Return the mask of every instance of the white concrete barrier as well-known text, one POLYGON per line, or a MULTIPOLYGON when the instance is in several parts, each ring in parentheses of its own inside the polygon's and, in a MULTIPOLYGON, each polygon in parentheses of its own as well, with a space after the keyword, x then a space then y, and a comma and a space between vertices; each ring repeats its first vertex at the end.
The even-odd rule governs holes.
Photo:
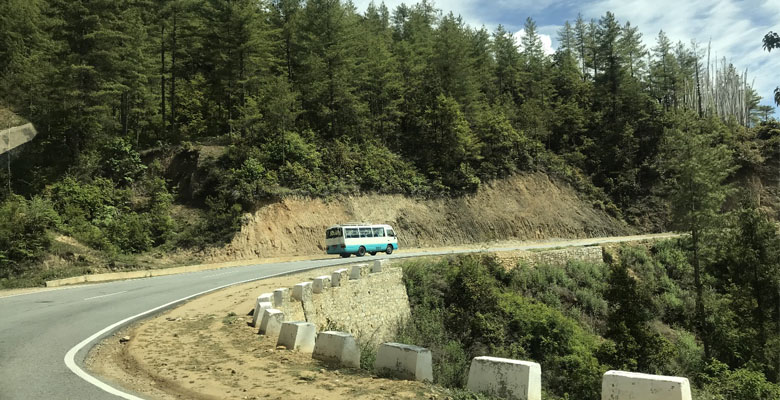
POLYGON ((313 358, 335 364, 341 367, 360 368, 360 350, 353 336, 349 333, 333 331, 327 331, 318 333, 312 356, 313 358))
POLYGON ((337 270, 331 274, 331 287, 339 287, 344 285, 348 281, 349 277, 349 271, 345 268, 337 270))
POLYGON ((305 322, 284 322, 282 325, 277 342, 277 346, 284 346, 289 350, 295 350, 306 353, 312 353, 315 345, 316 329, 315 325, 313 323, 305 322))
POLYGON ((601 400, 692 400, 688 378, 618 371, 611 370, 605 373, 602 382, 601 400))
POLYGON ((274 307, 279 307, 283 305, 289 298, 289 289, 287 288, 278 288, 280 289, 276 289, 273 293, 274 297, 274 302, 273 300, 274 307))
POLYGON ((516 400, 541 400, 541 368, 538 363, 509 359, 483 356, 474 358, 471 363, 468 378, 467 389, 474 392, 482 393, 501 398, 516 400))
POLYGON ((360 264, 352 266, 350 274, 350 280, 362 279, 370 274, 370 266, 367 264, 360 264))
POLYGON ((264 309, 268 309, 273 307, 272 303, 267 301, 260 301, 263 300, 267 300, 268 298, 263 296, 259 296, 257 300, 253 313, 252 326, 254 327, 258 327, 262 317, 264 309))
POLYGON ((371 273, 381 273, 387 260, 383 259, 381 260, 376 260, 374 261, 371 269, 371 273))
POLYGON ((311 299, 312 289, 312 282, 304 282, 297 284, 293 287, 292 298, 293 300, 302 301, 306 301, 311 299))
POLYGON ((278 337, 280 333, 282 325, 284 321, 284 314, 281 310, 269 308, 264 310, 258 333, 271 337, 278 337))
POLYGON ((375 369, 378 374, 403 379, 422 381, 433 381, 432 370, 432 356, 430 350, 417 346, 395 343, 382 343, 378 350, 375 363, 375 369))
POLYGON ((326 289, 330 288, 331 284, 331 277, 326 275, 327 276, 322 276, 315 278, 312 285, 312 289, 313 293, 321 293, 326 289))

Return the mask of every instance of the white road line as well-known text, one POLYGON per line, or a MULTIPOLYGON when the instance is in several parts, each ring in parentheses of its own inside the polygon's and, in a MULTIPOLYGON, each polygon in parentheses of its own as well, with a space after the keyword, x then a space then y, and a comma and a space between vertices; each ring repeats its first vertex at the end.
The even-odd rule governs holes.
POLYGON ((124 319, 109 326, 97 332, 91 336, 85 339, 70 349, 65 355, 64 360, 67 367, 75 374, 89 383, 113 395, 129 400, 145 400, 138 397, 115 388, 101 381, 83 370, 75 361, 76 354, 82 349, 101 336, 112 331, 125 324, 165 308, 211 292, 236 285, 250 282, 303 271, 310 269, 320 268, 320 266, 310 266, 302 268, 262 277, 249 279, 220 286, 197 293, 165 304, 124 319))
POLYGON ((94 299, 112 296, 119 294, 121 294, 127 292, 127 290, 123 291, 122 291, 114 293, 96 296, 91 297, 83 299, 85 300, 85 301, 94 299))

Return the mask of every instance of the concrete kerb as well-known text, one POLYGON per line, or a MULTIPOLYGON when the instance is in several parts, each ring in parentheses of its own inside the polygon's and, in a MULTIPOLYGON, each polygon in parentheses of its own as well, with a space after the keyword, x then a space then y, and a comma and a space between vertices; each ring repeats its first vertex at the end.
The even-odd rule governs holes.
POLYGON ((368 264, 358 264, 351 267, 350 275, 349 280, 356 280, 361 279, 369 275, 371 269, 368 264))
POLYGON ((302 301, 307 301, 311 299, 312 291, 312 282, 302 282, 293 286, 292 297, 293 300, 302 301))
POLYGON ((432 369, 432 355, 429 349, 416 346, 397 343, 383 343, 378 349, 375 362, 375 369, 378 375, 410 380, 433 382, 432 369))
POLYGON ((344 268, 334 271, 331 275, 331 287, 338 287, 342 286, 348 282, 349 278, 349 269, 344 268))
POLYGON ((283 322, 281 328, 277 342, 277 346, 284 346, 289 350, 296 350, 305 353, 312 353, 315 347, 316 333, 316 327, 313 323, 296 321, 296 322, 283 322))
POLYGON ((255 327, 259 327, 259 322, 262 322, 262 317, 264 310, 272 308, 273 304, 269 301, 263 301, 271 298, 266 296, 261 296, 257 298, 255 308, 253 313, 252 326, 255 327))
POLYGON ((541 400, 541 368, 539 363, 509 359, 483 356, 484 357, 475 357, 472 361, 469 371, 467 387, 470 391, 482 393, 501 398, 516 400, 541 400))
POLYGON ((601 400, 692 400, 689 379, 681 377, 656 375, 612 370, 607 372, 603 375, 601 400))
POLYGON ((382 259, 380 260, 375 260, 372 265, 371 272, 372 273, 380 273, 382 272, 387 261, 386 259, 382 259))
POLYGON ((278 337, 280 333, 285 316, 283 311, 276 309, 270 308, 264 310, 258 333, 271 337, 278 337))
POLYGON ((312 289, 313 293, 318 294, 331 287, 331 276, 326 275, 315 278, 312 285, 312 289))
POLYGON ((273 291, 273 303, 274 307, 281 307, 285 302, 289 300, 289 288, 279 288, 273 291))
POLYGON ((333 331, 325 331, 318 334, 316 340, 314 350, 312 356, 313 358, 333 364, 339 367, 360 368, 360 350, 354 337, 349 333, 333 331))

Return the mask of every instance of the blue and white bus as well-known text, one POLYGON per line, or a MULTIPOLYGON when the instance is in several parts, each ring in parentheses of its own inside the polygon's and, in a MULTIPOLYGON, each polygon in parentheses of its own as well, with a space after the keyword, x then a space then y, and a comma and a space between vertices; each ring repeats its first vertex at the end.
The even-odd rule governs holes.
POLYGON ((398 249, 398 243, 396 234, 391 226, 387 225, 345 224, 329 227, 326 231, 326 250, 327 254, 338 254, 345 258, 349 257, 354 254, 361 258, 367 253, 374 255, 378 252, 384 252, 389 254, 398 249))

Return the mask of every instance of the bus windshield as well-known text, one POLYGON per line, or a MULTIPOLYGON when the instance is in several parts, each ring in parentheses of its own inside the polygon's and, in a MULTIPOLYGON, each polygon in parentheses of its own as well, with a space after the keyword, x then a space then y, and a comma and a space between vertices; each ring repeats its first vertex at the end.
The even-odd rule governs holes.
POLYGON ((328 239, 341 237, 342 235, 342 229, 337 227, 336 228, 332 228, 327 230, 326 233, 326 238, 328 239))

